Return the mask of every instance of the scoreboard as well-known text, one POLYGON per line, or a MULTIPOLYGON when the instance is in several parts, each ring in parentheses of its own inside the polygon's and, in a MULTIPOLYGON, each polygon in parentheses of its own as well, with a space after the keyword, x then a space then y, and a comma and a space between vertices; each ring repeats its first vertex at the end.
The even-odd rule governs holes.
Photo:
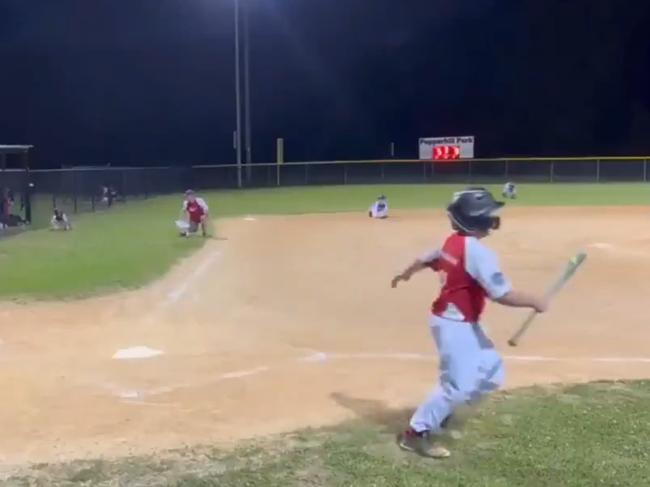
POLYGON ((455 137, 445 137, 419 138, 419 158, 422 160, 447 160, 470 159, 474 158, 474 136, 459 136, 455 137))
POLYGON ((432 160, 453 160, 460 159, 460 147, 457 145, 437 145, 433 147, 433 153, 432 160))

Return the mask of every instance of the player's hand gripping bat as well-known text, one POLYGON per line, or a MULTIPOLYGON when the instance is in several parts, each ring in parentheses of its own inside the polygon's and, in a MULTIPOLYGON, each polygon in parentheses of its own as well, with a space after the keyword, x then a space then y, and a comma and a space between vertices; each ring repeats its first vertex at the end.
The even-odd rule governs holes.
MULTIPOLYGON (((559 292, 562 288, 571 278, 586 259, 587 253, 581 252, 572 258, 567 265, 562 274, 547 291, 545 297, 549 299, 559 292)), ((537 315, 537 311, 531 311, 525 320, 514 335, 508 340, 508 344, 513 347, 518 345, 519 341, 528 329, 537 315)))

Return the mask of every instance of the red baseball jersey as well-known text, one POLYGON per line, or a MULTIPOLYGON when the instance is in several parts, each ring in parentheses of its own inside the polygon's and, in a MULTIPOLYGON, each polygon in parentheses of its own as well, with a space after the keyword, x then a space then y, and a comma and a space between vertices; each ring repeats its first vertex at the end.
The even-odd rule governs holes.
POLYGON ((185 201, 183 206, 184 210, 188 212, 190 221, 196 223, 200 223, 202 218, 208 212, 208 206, 202 198, 196 198, 194 202, 185 201))
POLYGON ((496 255, 476 238, 456 233, 447 238, 441 249, 426 254, 420 260, 429 266, 440 275, 441 286, 440 294, 431 307, 434 315, 447 319, 472 323, 478 323, 485 307, 486 297, 493 299, 498 299, 508 293, 511 289, 511 285, 501 272, 496 255))

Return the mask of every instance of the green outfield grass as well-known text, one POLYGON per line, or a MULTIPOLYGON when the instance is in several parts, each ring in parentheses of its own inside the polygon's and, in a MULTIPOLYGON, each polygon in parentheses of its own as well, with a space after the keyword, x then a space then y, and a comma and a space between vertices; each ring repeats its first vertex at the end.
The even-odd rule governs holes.
POLYGON ((174 232, 173 220, 179 216, 179 198, 160 198, 115 207, 109 211, 82 214, 73 219, 74 230, 70 232, 52 232, 46 229, 25 232, 14 237, 0 240, 0 267, 2 271, 0 282, 0 298, 55 298, 85 296, 101 292, 134 287, 150 281, 160 276, 180 258, 199 248, 203 242, 199 239, 182 239, 174 232))
POLYGON ((451 459, 439 461, 422 458, 399 450, 394 441, 395 434, 406 422, 409 412, 392 410, 375 401, 359 398, 337 396, 335 400, 355 413, 358 419, 335 428, 303 431, 242 446, 233 452, 207 447, 158 454, 154 457, 135 457, 114 461, 81 461, 63 465, 39 465, 16 474, 4 485, 96 486, 126 485, 133 487, 172 485, 178 487, 283 487, 302 486, 323 487, 338 486, 353 487, 479 486, 483 487, 645 486, 650 478, 650 409, 647 405, 650 394, 650 381, 629 383, 604 383, 559 387, 536 387, 498 394, 465 422, 461 440, 442 439, 452 452, 451 459))
MULTIPOLYGON (((233 215, 249 213, 285 214, 300 213, 352 211, 365 211, 379 194, 384 194, 388 197, 391 208, 441 208, 449 202, 452 192, 463 188, 467 185, 391 185, 314 187, 308 188, 299 187, 291 188, 252 190, 237 192, 228 191, 215 194, 213 201, 224 213, 233 215)), ((535 206, 650 205, 650 184, 534 184, 517 186, 521 196, 517 200, 507 202, 513 205, 535 206)), ((501 186, 487 185, 496 195, 500 195, 501 186)))
MULTIPOLYGON (((109 211, 81 214, 74 218, 75 230, 69 233, 53 233, 46 230, 29 231, 11 238, 0 239, 0 264, 2 271, 0 282, 0 298, 54 298, 84 296, 102 292, 139 286, 159 277, 176 262, 202 245, 201 239, 182 240, 176 235, 172 223, 179 213, 181 197, 177 195, 118 205, 109 211)), ((386 193, 392 208, 443 208, 452 193, 463 185, 377 185, 362 186, 309 187, 217 192, 205 194, 215 217, 254 214, 287 214, 354 211, 364 212, 379 193, 386 193)), ((512 205, 644 205, 650 203, 650 185, 638 184, 567 185, 520 185, 520 198, 512 205)), ((48 218, 51 205, 46 212, 36 209, 39 226, 48 218)))

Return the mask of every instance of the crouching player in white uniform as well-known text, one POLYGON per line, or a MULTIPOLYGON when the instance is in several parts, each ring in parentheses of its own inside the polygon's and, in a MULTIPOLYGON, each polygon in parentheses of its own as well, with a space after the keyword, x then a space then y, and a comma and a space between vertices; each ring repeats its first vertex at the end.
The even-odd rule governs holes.
POLYGON ((386 196, 382 195, 373 203, 374 204, 370 207, 368 216, 372 218, 383 219, 388 218, 388 204, 386 196))
POLYGON ((440 294, 433 304, 429 324, 440 357, 440 374, 439 383, 415 412, 410 421, 410 426, 400 437, 399 446, 403 449, 434 458, 444 458, 451 454, 446 448, 431 442, 430 437, 442 431, 447 420, 458 406, 474 402, 500 387, 504 380, 504 372, 501 358, 479 323, 487 298, 505 306, 531 308, 541 313, 548 309, 546 300, 513 289, 501 270, 496 255, 480 241, 500 226, 500 218, 496 215, 504 203, 496 201, 486 189, 476 188, 456 193, 447 213, 454 231, 440 248, 425 254, 392 280, 393 288, 401 281, 407 281, 417 272, 429 268, 439 273, 441 287, 440 294))
POLYGON ((516 185, 512 182, 507 182, 504 186, 503 185, 502 194, 504 198, 512 199, 516 199, 517 195, 517 190, 516 185))
POLYGON ((51 229, 57 231, 67 231, 72 229, 70 222, 65 212, 61 210, 55 208, 53 211, 53 215, 51 219, 51 229))

